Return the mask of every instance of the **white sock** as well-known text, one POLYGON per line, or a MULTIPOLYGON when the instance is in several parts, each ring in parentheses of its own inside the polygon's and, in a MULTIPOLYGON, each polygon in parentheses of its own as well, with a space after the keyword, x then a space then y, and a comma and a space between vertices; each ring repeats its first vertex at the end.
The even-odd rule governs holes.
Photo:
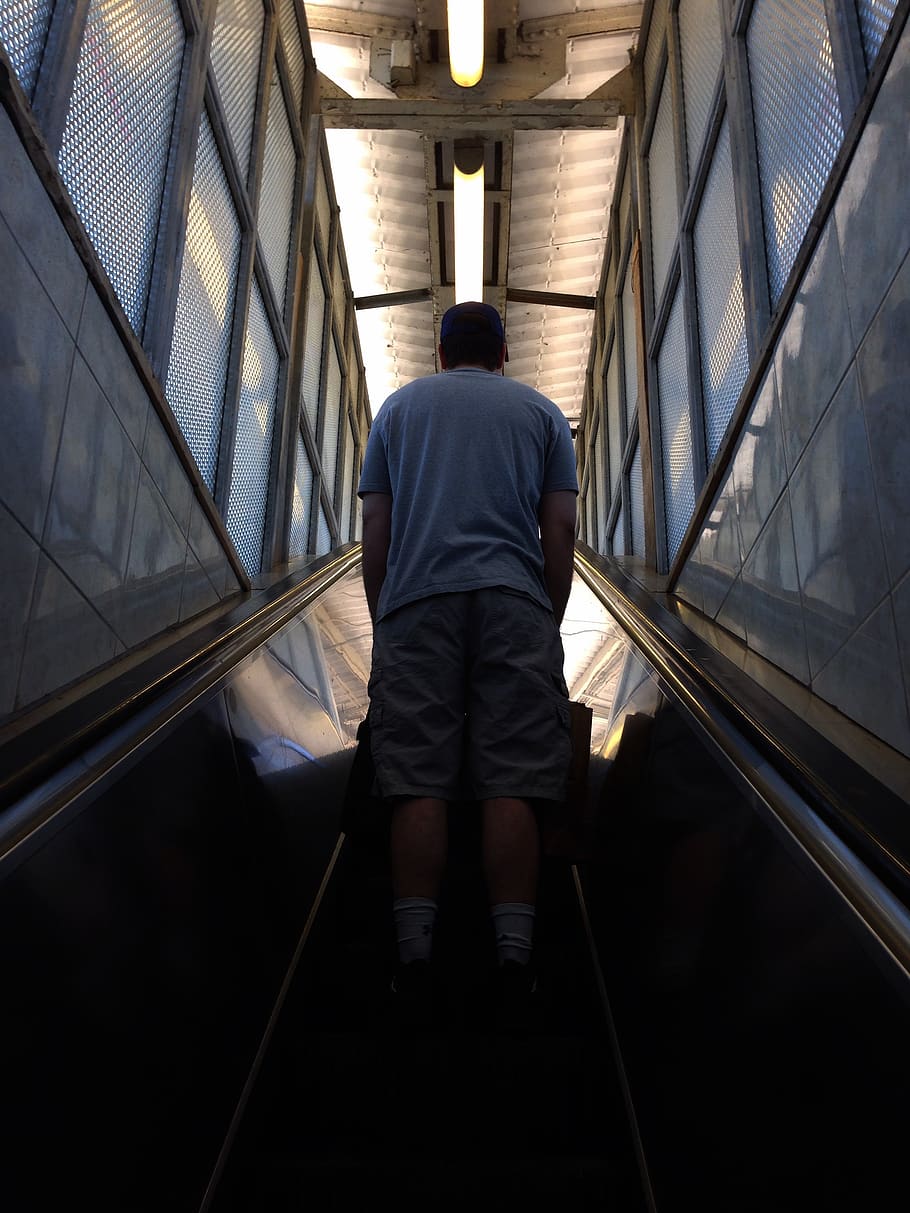
POLYGON ((437 903, 431 899, 415 897, 397 899, 393 904, 393 916, 400 960, 404 965, 417 960, 429 960, 431 955, 433 931, 437 912, 437 903))
POLYGON ((523 964, 527 964, 531 957, 535 913, 535 906, 524 903, 500 903, 491 907, 499 965, 508 959, 523 964))

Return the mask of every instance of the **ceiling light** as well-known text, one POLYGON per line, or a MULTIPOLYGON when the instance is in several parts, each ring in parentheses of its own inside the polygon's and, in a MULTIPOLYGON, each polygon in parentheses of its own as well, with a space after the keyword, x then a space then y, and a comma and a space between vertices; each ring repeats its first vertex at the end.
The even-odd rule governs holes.
POLYGON ((484 209, 484 168, 482 163, 473 173, 462 172, 456 165, 454 171, 455 284, 455 301, 483 301, 484 209))
POLYGON ((453 81, 463 87, 472 87, 482 78, 484 61, 484 0, 447 0, 447 16, 450 70, 453 81))

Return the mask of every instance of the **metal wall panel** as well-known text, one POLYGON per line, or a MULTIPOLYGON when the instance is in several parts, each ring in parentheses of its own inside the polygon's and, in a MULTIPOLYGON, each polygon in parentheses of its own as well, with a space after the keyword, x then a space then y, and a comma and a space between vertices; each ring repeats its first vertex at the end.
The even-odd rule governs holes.
POLYGON ((282 42, 288 63, 290 79, 295 101, 297 117, 300 118, 305 77, 305 60, 294 0, 280 0, 278 7, 279 25, 282 42))
POLYGON ((629 476, 632 551, 634 555, 644 558, 646 554, 646 539, 644 517, 644 507, 641 450, 640 445, 636 445, 629 476))
POLYGON ((695 497, 693 472, 691 418, 690 418, 685 344, 683 324, 682 291, 677 290, 663 337, 658 357, 659 404, 668 554, 671 562, 679 548, 694 508, 695 497))
POLYGON ((623 284, 621 302, 623 337, 623 362, 626 397, 625 401, 627 429, 631 427, 638 400, 637 330, 635 301, 632 286, 632 267, 630 258, 623 284))
POLYGON ((321 457, 327 490, 330 498, 334 497, 334 488, 335 482, 341 413, 343 381, 341 364, 334 336, 329 341, 323 428, 321 447, 321 457))
POLYGON ((313 250, 310 260, 306 306, 305 346, 301 387, 303 408, 314 438, 316 434, 319 406, 319 395, 321 378, 325 315, 326 292, 317 256, 313 250))
POLYGON ((858 9, 864 50, 867 66, 871 69, 893 18, 897 5, 896 0, 858 0, 858 9))
POLYGON ((653 135, 648 154, 651 241, 654 297, 656 305, 662 293, 676 240, 678 225, 678 209, 671 88, 668 76, 662 88, 653 135))
POLYGON ((220 96, 225 110, 228 127, 239 167, 244 180, 248 177, 264 21, 263 0, 218 0, 210 56, 220 96))
POLYGON ((54 5, 52 0, 4 0, 0 7, 0 38, 25 93, 32 98, 46 42, 49 25, 54 5))
POLYGON ((300 556, 307 553, 309 544, 310 518, 313 482, 313 472, 302 437, 297 433, 295 473, 289 541, 289 556, 300 556))
POLYGON ((681 0, 679 11, 679 27, 688 160, 691 170, 695 166, 703 141, 711 103, 715 90, 722 61, 723 49, 718 0, 681 0))
POLYGON ((265 146, 261 193, 259 205, 258 228, 264 256, 276 299, 280 308, 284 305, 287 279, 296 168, 296 155, 284 99, 277 72, 273 71, 265 146))

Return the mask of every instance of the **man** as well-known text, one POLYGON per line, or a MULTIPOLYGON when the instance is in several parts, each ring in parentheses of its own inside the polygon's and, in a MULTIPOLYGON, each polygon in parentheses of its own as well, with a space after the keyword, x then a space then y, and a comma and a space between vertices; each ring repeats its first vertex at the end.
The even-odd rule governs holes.
POLYGON ((359 488, 363 503, 363 578, 374 630, 370 717, 373 756, 380 792, 391 805, 390 856, 399 965, 393 989, 404 995, 426 987, 438 895, 446 864, 448 804, 468 795, 481 803, 482 863, 496 937, 501 990, 528 991, 540 853, 535 801, 563 800, 570 758, 569 710, 559 629, 571 586, 577 493, 574 451, 567 421, 551 401, 502 373, 507 351, 501 317, 493 306, 470 301, 448 309, 442 320, 439 355, 442 373, 412 382, 387 398, 371 430, 359 488))

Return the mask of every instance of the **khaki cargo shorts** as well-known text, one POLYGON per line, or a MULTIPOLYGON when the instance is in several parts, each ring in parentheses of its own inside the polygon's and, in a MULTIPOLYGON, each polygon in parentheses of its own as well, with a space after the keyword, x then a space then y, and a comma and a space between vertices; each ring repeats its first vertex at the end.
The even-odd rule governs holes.
POLYGON ((436 797, 448 800, 506 797, 563 801, 571 756, 570 719, 561 637, 552 613, 519 592, 500 587, 432 596, 398 609, 375 625, 369 713, 374 764, 383 797, 436 797))

